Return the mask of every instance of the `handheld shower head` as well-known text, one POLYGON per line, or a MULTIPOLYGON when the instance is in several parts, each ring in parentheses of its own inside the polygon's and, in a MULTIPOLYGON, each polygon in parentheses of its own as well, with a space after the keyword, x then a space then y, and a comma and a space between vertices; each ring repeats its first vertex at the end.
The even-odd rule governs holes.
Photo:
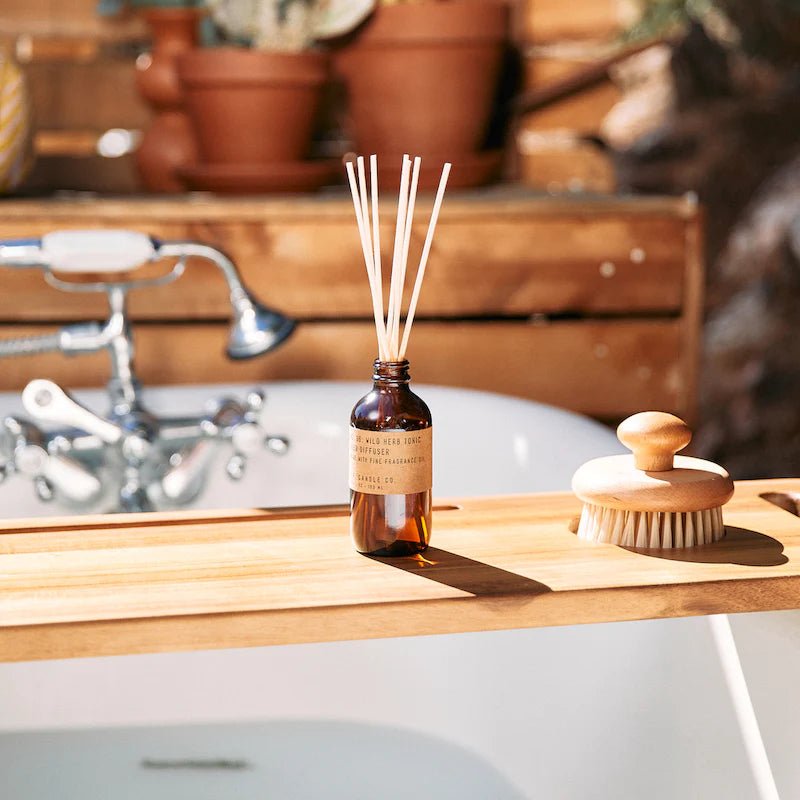
POLYGON ((157 256, 175 256, 181 258, 196 256, 208 259, 217 265, 223 274, 228 285, 233 315, 226 353, 230 359, 246 359, 266 353, 284 342, 295 328, 295 321, 255 301, 246 289, 233 262, 223 253, 215 248, 200 243, 159 243, 157 256))
POLYGON ((281 314, 254 301, 248 297, 246 303, 240 302, 235 308, 234 316, 230 331, 226 353, 230 359, 245 359, 260 355, 278 346, 289 337, 295 327, 295 322, 281 314))

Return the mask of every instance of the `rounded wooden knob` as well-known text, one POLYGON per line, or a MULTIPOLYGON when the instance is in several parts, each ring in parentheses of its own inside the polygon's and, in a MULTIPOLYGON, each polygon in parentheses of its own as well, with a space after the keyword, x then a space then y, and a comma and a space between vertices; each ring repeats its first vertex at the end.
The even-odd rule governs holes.
POLYGON ((659 472, 673 469, 673 456, 688 445, 692 437, 691 431, 685 422, 672 414, 651 411, 638 413, 624 420, 617 428, 617 436, 622 443, 633 452, 635 465, 638 470, 659 472))

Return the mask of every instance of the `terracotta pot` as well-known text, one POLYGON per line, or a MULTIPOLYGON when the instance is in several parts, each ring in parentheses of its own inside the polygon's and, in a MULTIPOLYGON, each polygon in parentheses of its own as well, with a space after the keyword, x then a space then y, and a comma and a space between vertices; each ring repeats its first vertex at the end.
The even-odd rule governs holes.
POLYGON ((181 89, 177 71, 176 60, 178 56, 195 48, 198 41, 198 24, 199 14, 197 10, 188 8, 150 8, 140 13, 150 28, 153 40, 153 46, 151 52, 139 57, 136 63, 136 84, 141 94, 150 105, 158 109, 174 109, 182 105, 181 89))
POLYGON ((152 31, 153 47, 151 52, 138 58, 136 64, 136 82, 141 95, 157 112, 152 123, 145 133, 136 154, 136 162, 142 181, 148 190, 161 192, 178 192, 185 189, 185 184, 178 174, 179 169, 197 161, 197 149, 191 125, 184 111, 176 62, 178 56, 193 49, 197 43, 198 10, 183 8, 151 8, 141 13, 152 31))
POLYGON ((447 0, 440 2, 380 6, 351 44, 341 50, 336 59, 337 70, 347 86, 351 121, 355 143, 359 152, 395 156, 405 153, 458 161, 459 156, 478 152, 484 144, 498 83, 508 27, 508 7, 492 0, 447 0))
POLYGON ((197 150, 192 127, 187 115, 181 111, 162 111, 155 118, 146 132, 136 152, 136 165, 143 183, 150 191, 161 192, 180 192, 186 189, 187 185, 180 171, 197 162, 197 150))
POLYGON ((308 155, 314 123, 327 73, 327 57, 320 53, 277 53, 231 48, 196 49, 178 59, 178 67, 188 111, 194 124, 202 159, 209 164, 257 164, 298 161, 308 155))

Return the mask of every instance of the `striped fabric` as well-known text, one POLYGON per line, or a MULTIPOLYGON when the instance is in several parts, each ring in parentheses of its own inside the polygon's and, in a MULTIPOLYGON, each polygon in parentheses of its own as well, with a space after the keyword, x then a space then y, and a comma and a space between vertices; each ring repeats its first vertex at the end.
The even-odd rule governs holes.
POLYGON ((0 192, 8 192, 18 187, 28 172, 32 164, 32 148, 33 128, 28 93, 23 74, 20 69, 7 53, 0 50, 0 192))

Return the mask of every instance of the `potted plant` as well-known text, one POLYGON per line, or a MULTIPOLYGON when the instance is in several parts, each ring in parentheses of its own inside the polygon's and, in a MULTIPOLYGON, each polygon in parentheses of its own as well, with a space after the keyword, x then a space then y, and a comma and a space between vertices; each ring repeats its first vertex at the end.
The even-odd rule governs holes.
POLYGON ((330 176, 330 164, 307 161, 314 124, 328 72, 328 55, 313 46, 316 5, 309 0, 206 0, 214 46, 196 48, 178 58, 178 69, 187 110, 193 123, 202 163, 183 171, 192 187, 224 191, 314 188, 330 176))
MULTIPOLYGON (((490 179, 499 165, 499 154, 484 151, 489 124, 499 85, 502 63, 508 40, 509 8, 496 0, 424 0, 417 2, 378 0, 377 8, 351 39, 340 47, 335 58, 336 69, 347 87, 350 127, 357 150, 380 154, 383 165, 398 164, 404 151, 422 155, 437 169, 444 160, 453 162, 451 185, 476 185, 490 179)), ((435 182, 438 172, 430 176, 435 182)))

